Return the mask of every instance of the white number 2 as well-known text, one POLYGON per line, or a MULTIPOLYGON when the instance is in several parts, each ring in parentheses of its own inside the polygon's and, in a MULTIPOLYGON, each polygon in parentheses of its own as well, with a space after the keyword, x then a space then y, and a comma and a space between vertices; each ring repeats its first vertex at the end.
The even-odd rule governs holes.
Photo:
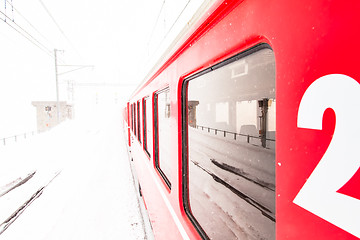
POLYGON ((360 238, 360 200, 337 192, 343 186, 348 182, 360 167, 360 158, 359 154, 360 144, 360 84, 352 78, 348 76, 340 74, 332 74, 321 77, 311 84, 304 94, 300 103, 298 114, 298 121, 297 126, 300 128, 315 129, 322 130, 322 119, 324 112, 327 108, 332 108, 336 116, 336 124, 334 134, 331 142, 326 152, 310 176, 293 201, 294 203, 319 217, 360 238))

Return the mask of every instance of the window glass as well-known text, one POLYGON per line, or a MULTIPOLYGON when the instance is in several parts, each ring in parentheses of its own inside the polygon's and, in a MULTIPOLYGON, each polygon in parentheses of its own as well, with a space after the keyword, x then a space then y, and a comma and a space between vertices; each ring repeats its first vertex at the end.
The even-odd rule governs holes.
POLYGON ((137 135, 137 131, 136 116, 137 116, 136 111, 136 103, 133 104, 134 112, 134 133, 136 137, 137 135))
POLYGON ((257 51, 253 50, 252 54, 240 55, 219 66, 214 66, 214 70, 187 81, 187 99, 185 103, 187 120, 184 127, 188 130, 186 142, 188 149, 184 159, 187 173, 185 195, 186 209, 187 213, 202 234, 212 239, 275 239, 275 132, 276 128, 275 67, 274 55, 271 49, 263 48, 257 51))
POLYGON ((151 156, 153 149, 152 145, 153 147, 152 140, 153 142, 152 135, 152 108, 151 97, 150 99, 149 97, 144 99, 144 110, 143 108, 144 114, 144 146, 145 150, 149 156, 151 156))
POLYGON ((130 107, 131 115, 130 123, 131 127, 132 132, 133 130, 133 108, 131 103, 130 107))
POLYGON ((141 124, 140 119, 140 111, 141 113, 140 106, 140 101, 138 101, 137 104, 137 127, 138 139, 140 143, 141 141, 141 133, 140 128, 141 124))
POLYGON ((132 104, 131 108, 132 106, 132 129, 134 133, 135 131, 135 113, 134 104, 132 104))
POLYGON ((170 141, 170 105, 169 88, 161 91, 155 94, 154 98, 155 106, 155 135, 156 151, 155 160, 156 166, 169 188, 171 187, 170 178, 171 180, 171 171, 170 146, 171 148, 170 141))
POLYGON ((146 127, 147 129, 146 122, 146 110, 145 99, 143 99, 142 102, 142 117, 143 133, 142 131, 143 135, 143 146, 145 151, 147 152, 147 137, 146 133, 147 133, 146 127))

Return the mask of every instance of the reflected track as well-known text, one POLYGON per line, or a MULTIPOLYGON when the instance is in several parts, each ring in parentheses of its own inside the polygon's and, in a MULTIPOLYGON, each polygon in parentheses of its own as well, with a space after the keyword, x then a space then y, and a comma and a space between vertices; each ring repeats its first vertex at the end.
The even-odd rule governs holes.
POLYGON ((191 161, 194 165, 201 169, 208 174, 217 182, 221 184, 252 206, 258 209, 264 216, 268 218, 272 221, 275 222, 275 213, 274 213, 269 209, 264 206, 255 200, 238 190, 216 175, 210 171, 206 169, 198 163, 193 161, 191 161))

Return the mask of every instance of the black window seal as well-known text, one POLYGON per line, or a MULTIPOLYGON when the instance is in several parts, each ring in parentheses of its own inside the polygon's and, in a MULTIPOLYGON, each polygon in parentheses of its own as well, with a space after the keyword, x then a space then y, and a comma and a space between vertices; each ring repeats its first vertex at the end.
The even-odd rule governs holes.
POLYGON ((147 116, 146 103, 151 99, 149 98, 151 97, 147 96, 142 99, 143 111, 143 145, 145 153, 147 154, 150 159, 150 155, 151 156, 148 149, 148 142, 147 140, 148 136, 147 131, 149 126, 147 126, 147 117, 151 117, 149 116, 147 116))
POLYGON ((189 81, 197 78, 201 76, 214 70, 218 69, 252 54, 259 51, 263 49, 268 49, 273 50, 269 44, 265 43, 261 43, 256 45, 221 62, 201 71, 190 76, 184 79, 182 84, 181 99, 181 113, 182 127, 181 131, 182 135, 182 157, 181 161, 182 165, 182 194, 183 206, 185 213, 192 223, 197 231, 201 238, 206 240, 210 239, 199 223, 196 219, 192 214, 189 200, 188 175, 188 127, 187 104, 187 95, 188 85, 189 81))
POLYGON ((131 114, 130 119, 130 124, 131 130, 133 133, 133 111, 132 104, 130 104, 130 116, 131 114))
POLYGON ((169 86, 166 87, 154 93, 154 103, 153 107, 154 121, 154 131, 155 139, 154 143, 155 147, 155 155, 154 153, 155 166, 158 171, 169 189, 170 191, 171 189, 171 183, 167 176, 165 174, 161 169, 159 165, 159 148, 158 123, 158 95, 164 92, 170 92, 169 86))
POLYGON ((141 128, 140 113, 140 100, 138 100, 136 104, 137 108, 137 124, 138 140, 141 144, 142 143, 141 138, 141 128))
POLYGON ((135 101, 133 105, 134 111, 134 134, 137 138, 137 112, 136 107, 136 103, 135 101))
POLYGON ((133 102, 131 106, 132 108, 132 129, 134 135, 135 133, 135 113, 134 104, 133 102))

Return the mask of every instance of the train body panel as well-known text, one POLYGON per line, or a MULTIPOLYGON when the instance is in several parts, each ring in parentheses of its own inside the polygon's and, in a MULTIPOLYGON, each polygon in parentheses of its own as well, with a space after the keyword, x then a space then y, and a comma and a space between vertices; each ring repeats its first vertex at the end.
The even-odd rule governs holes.
MULTIPOLYGON (((276 222, 275 212, 262 210, 262 214, 269 216, 264 221, 270 232, 244 230, 245 234, 237 233, 233 236, 245 236, 251 239, 360 239, 360 218, 359 175, 360 163, 356 157, 357 114, 360 75, 357 58, 360 54, 360 50, 355 47, 360 34, 357 28, 360 24, 360 3, 356 1, 295 1, 275 0, 271 1, 249 0, 245 1, 217 1, 170 52, 132 96, 126 109, 129 129, 129 145, 156 239, 193 239, 210 238, 217 239, 215 232, 213 236, 202 222, 201 216, 192 218, 191 203, 187 192, 194 188, 187 175, 191 170, 189 158, 198 154, 189 150, 189 146, 198 144, 189 138, 203 134, 192 131, 189 107, 196 107, 198 103, 194 101, 190 103, 191 90, 202 77, 230 64, 241 65, 246 75, 251 67, 252 56, 258 52, 273 59, 275 66, 276 101, 273 95, 266 96, 266 104, 276 104, 276 149, 274 168, 276 172, 276 191, 268 183, 267 188, 273 191, 276 202, 276 222), (164 118, 158 116, 159 106, 164 106, 164 118), (266 49, 271 50, 272 54, 268 54, 266 49)), ((239 111, 242 100, 237 99, 235 105, 221 101, 214 106, 220 110, 222 106, 239 111)), ((258 141, 265 149, 264 154, 273 148, 266 141, 275 140, 263 138, 260 127, 258 141)), ((218 183, 222 181, 228 184, 228 179, 219 177, 227 165, 223 164, 218 176, 211 175, 218 183)), ((226 135, 234 131, 223 128, 208 128, 208 133, 214 129, 226 135)), ((238 126, 240 120, 236 120, 235 139, 242 131, 238 126)), ((256 100, 260 107, 260 98, 247 98, 248 103, 256 100)), ((211 158, 212 163, 220 165, 218 160, 211 158)), ((212 166, 202 168, 211 173, 212 166)), ((224 121, 219 114, 216 118, 218 122, 224 121)), ((235 77, 244 73, 232 71, 235 77)), ((210 101, 205 107, 213 109, 210 101)), ((263 173, 256 177, 266 179, 263 173)), ((238 190, 229 187, 233 193, 238 190)), ((252 190, 247 195, 255 195, 252 190)), ((257 114, 264 109, 259 107, 257 114)))

